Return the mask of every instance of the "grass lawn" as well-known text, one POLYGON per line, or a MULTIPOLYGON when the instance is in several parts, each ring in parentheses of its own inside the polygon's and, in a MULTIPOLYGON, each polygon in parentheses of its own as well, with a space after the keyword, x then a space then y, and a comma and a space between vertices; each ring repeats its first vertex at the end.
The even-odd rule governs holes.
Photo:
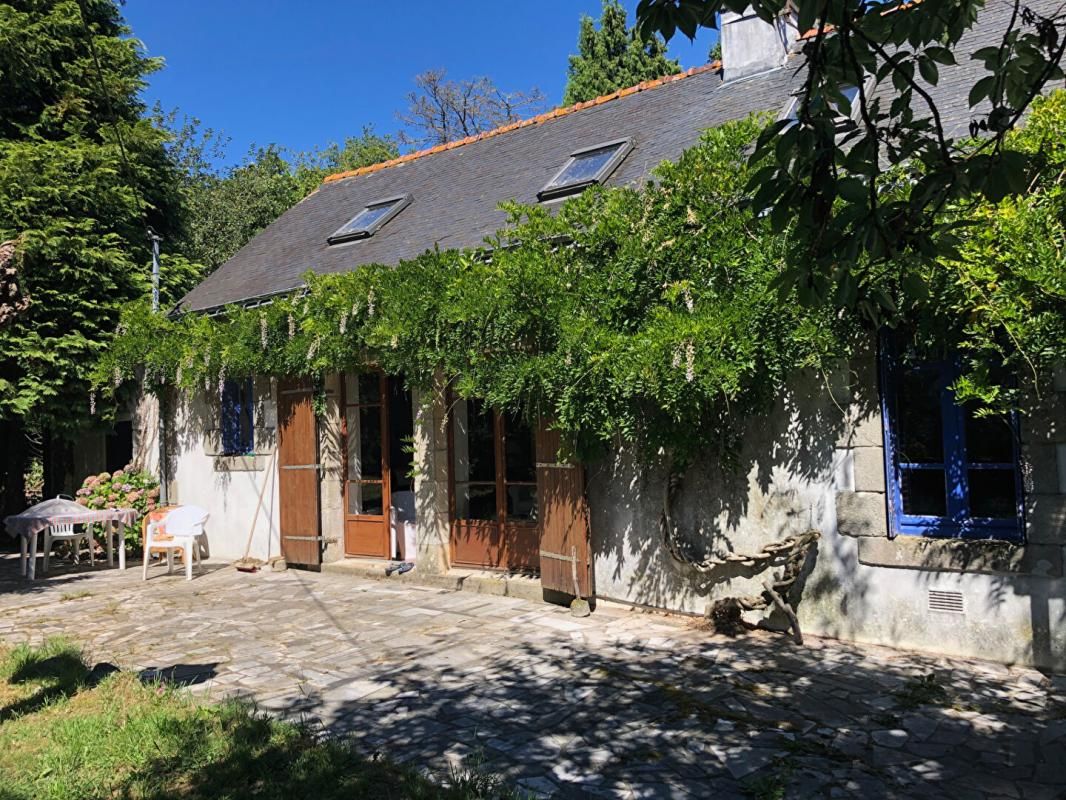
POLYGON ((517 796, 495 779, 474 771, 443 776, 445 785, 432 782, 415 769, 361 756, 345 741, 317 739, 301 726, 273 721, 240 701, 202 706, 182 692, 159 684, 146 684, 133 674, 116 672, 101 678, 90 671, 80 650, 69 642, 54 639, 40 648, 0 649, 0 800, 115 798, 275 798, 293 800, 304 798, 366 798, 398 800, 508 800, 517 796))

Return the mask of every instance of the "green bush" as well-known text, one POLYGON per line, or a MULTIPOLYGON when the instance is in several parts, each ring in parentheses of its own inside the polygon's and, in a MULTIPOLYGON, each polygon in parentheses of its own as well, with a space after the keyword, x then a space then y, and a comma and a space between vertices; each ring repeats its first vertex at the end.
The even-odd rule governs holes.
MULTIPOLYGON (((133 470, 128 467, 111 473, 105 472, 88 476, 76 494, 77 503, 93 509, 118 508, 131 508, 137 511, 136 523, 140 521, 145 515, 157 508, 159 496, 159 482, 150 472, 142 470, 133 470)), ((135 546, 140 544, 140 532, 137 524, 127 526, 125 533, 127 543, 135 546)))

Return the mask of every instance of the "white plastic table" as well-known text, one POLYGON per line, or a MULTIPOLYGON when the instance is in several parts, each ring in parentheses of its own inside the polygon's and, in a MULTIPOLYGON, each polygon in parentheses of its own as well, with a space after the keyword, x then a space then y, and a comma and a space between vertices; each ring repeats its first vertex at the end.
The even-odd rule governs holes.
POLYGON ((114 566, 114 537, 118 536, 118 552, 119 568, 124 571, 126 567, 124 533, 126 525, 131 524, 136 520, 137 511, 131 508, 91 509, 64 498, 55 498, 38 504, 17 515, 7 517, 4 521, 8 534, 20 537, 20 560, 21 574, 31 580, 35 579, 36 563, 40 549, 40 537, 49 526, 63 524, 99 524, 103 526, 108 566, 114 566))

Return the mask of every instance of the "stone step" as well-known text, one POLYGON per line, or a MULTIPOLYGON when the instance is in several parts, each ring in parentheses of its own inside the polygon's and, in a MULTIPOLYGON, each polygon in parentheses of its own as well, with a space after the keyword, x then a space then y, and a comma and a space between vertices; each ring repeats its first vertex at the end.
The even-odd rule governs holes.
POLYGON ((347 558, 322 564, 321 571, 327 573, 431 587, 452 591, 464 591, 499 596, 515 597, 536 602, 545 601, 540 580, 533 577, 479 570, 453 569, 443 574, 421 573, 417 566, 411 571, 401 575, 394 573, 387 577, 385 573, 388 562, 372 559, 347 558))

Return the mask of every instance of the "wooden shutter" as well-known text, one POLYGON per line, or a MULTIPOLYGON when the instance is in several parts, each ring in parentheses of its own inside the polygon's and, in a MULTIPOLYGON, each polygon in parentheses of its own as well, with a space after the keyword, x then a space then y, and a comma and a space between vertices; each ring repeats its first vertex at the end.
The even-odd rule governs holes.
POLYGON ((320 467, 318 460, 317 423, 313 407, 313 388, 309 381, 292 380, 279 382, 278 401, 278 452, 280 529, 282 552, 287 562, 294 565, 316 566, 321 563, 321 545, 319 491, 320 467))
POLYGON ((580 464, 558 461, 561 441, 558 431, 549 430, 547 421, 540 420, 536 434, 538 512, 540 527, 540 559, 541 581, 544 589, 574 595, 574 569, 576 564, 578 591, 583 598, 592 596, 591 554, 587 504, 584 489, 584 469, 580 464))

